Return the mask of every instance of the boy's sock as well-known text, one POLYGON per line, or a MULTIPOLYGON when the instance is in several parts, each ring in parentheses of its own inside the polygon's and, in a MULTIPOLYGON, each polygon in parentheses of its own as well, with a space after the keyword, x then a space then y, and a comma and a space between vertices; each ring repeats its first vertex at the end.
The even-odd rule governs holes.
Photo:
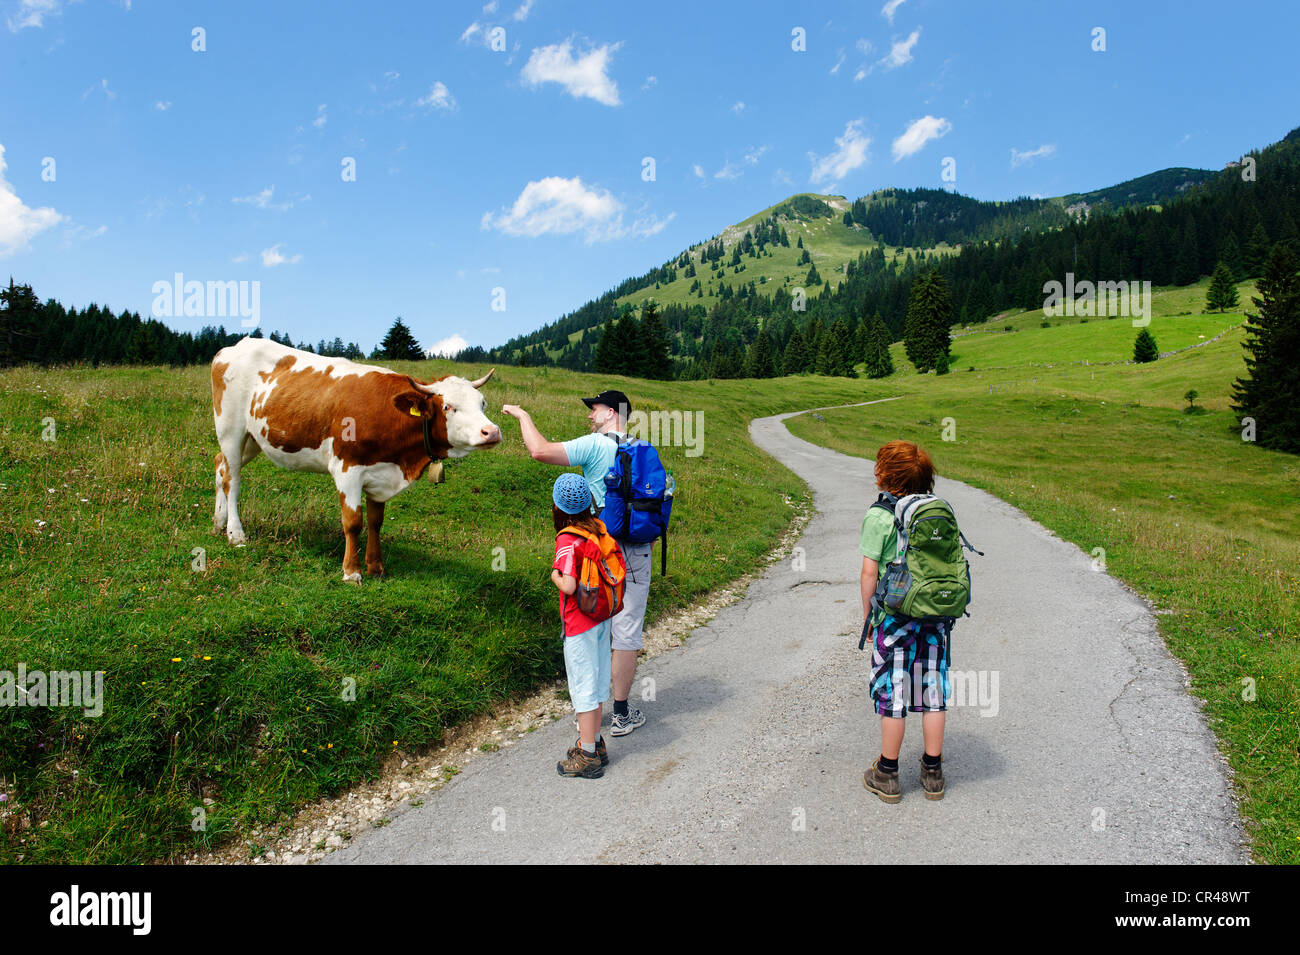
POLYGON ((878 762, 879 768, 882 772, 892 773, 898 771, 898 759, 888 759, 881 754, 878 762))
POLYGON ((582 748, 583 752, 588 755, 594 755, 596 752, 596 748, 595 743, 589 744, 583 743, 582 748))
POLYGON ((923 753, 922 761, 925 766, 932 769, 938 767, 941 763, 942 759, 941 755, 933 756, 927 753, 923 753))
POLYGON ((614 699, 614 714, 620 716, 627 716, 629 711, 628 701, 627 699, 621 700, 614 699))

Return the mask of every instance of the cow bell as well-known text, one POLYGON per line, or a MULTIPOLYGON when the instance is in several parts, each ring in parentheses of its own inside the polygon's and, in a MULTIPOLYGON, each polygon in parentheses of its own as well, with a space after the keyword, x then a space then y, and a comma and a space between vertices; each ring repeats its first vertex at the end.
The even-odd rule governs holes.
POLYGON ((427 472, 428 480, 434 483, 445 483, 445 478, 444 465, 442 460, 432 460, 427 472))

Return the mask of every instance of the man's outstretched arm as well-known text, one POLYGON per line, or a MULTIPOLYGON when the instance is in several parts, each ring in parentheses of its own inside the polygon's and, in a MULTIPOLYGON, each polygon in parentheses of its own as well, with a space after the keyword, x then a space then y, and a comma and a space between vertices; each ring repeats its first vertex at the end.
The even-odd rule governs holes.
POLYGON ((516 405, 503 405, 502 412, 519 420, 523 439, 530 456, 535 460, 552 465, 569 466, 570 464, 567 452, 561 443, 548 441, 537 429, 528 412, 516 405))

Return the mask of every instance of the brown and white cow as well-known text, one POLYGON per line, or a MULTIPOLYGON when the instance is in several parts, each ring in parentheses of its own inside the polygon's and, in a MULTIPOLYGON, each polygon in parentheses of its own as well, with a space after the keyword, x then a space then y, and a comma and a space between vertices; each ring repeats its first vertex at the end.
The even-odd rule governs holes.
POLYGON ((361 499, 365 496, 368 531, 365 568, 372 576, 384 573, 379 535, 386 501, 420 478, 431 462, 499 444, 502 432, 485 415, 486 401, 478 391, 494 371, 473 382, 451 375, 426 384, 386 368, 316 355, 260 338, 245 338, 217 353, 212 363, 213 409, 219 452, 215 457, 215 490, 214 533, 225 532, 230 542, 237 545, 247 540, 237 512, 241 468, 261 452, 280 468, 331 474, 338 492, 346 541, 343 563, 343 581, 360 583, 361 571, 358 551, 361 526, 361 499))

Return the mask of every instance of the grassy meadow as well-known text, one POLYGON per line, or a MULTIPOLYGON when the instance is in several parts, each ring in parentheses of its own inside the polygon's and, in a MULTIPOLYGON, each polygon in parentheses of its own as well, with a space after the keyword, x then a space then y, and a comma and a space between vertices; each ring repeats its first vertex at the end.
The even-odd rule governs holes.
MULTIPOLYGON (((1230 409, 1230 384, 1244 372, 1240 327, 1210 344, 1146 364, 1096 365, 1130 357, 1135 330, 1127 319, 1055 320, 1044 330, 1040 311, 996 320, 953 342, 954 371, 946 376, 918 376, 895 345, 896 374, 887 380, 906 399, 868 407, 822 411, 823 422, 805 415, 787 422, 792 432, 810 441, 869 459, 886 440, 915 440, 931 453, 941 474, 988 490, 1088 553, 1102 547, 1107 570, 1157 605, 1161 632, 1169 649, 1184 662, 1234 774, 1234 783, 1259 862, 1300 863, 1300 519, 1300 459, 1243 442, 1240 424, 1230 409), (944 418, 955 424, 955 441, 942 441, 944 418), (1189 388, 1201 393, 1191 414, 1183 397, 1189 388)), ((1243 321, 1242 314, 1181 315, 1204 302, 1205 283, 1158 293, 1149 329, 1163 351, 1186 347, 1243 321)), ((1246 304, 1252 288, 1242 285, 1239 297, 1246 304)))
MULTIPOLYGON (((588 432, 581 397, 615 386, 629 393, 637 410, 684 410, 702 415, 702 455, 663 440, 663 457, 678 479, 667 578, 654 582, 648 618, 684 605, 756 567, 807 495, 800 480, 752 446, 746 429, 753 416, 887 395, 888 384, 839 379, 675 383, 612 379, 550 369, 502 368, 486 388, 490 415, 504 430, 503 446, 448 463, 446 484, 419 483, 388 502, 383 534, 387 578, 352 586, 341 582, 343 542, 337 497, 328 476, 282 471, 260 456, 245 468, 240 509, 249 544, 237 549, 212 532, 214 438, 208 367, 175 370, 157 367, 14 369, 0 374, 0 669, 106 671, 103 715, 93 719, 78 709, 0 707, 0 862, 120 863, 158 860, 283 823, 294 808, 374 775, 387 757, 435 745, 449 727, 563 674, 556 593, 548 578, 553 545, 549 488, 560 470, 528 459, 515 421, 499 413, 502 403, 521 403, 553 441, 588 432), (195 548, 204 548, 205 570, 196 570, 195 548), (201 832, 194 828, 198 808, 207 814, 201 832)), ((434 361, 390 364, 427 380, 450 371, 485 372, 434 361)))

